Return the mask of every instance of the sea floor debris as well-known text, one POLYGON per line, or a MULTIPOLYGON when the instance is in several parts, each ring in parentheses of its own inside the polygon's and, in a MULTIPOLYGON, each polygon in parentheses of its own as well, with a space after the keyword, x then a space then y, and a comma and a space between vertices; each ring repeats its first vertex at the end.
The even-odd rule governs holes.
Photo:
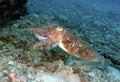
MULTIPOLYGON (((0 60, 0 82, 33 82, 49 82, 60 82, 58 81, 67 82, 119 82, 120 80, 120 74, 119 76, 120 71, 110 66, 107 67, 107 69, 102 70, 95 67, 91 64, 91 65, 84 64, 79 61, 75 61, 72 65, 64 65, 64 62, 61 60, 56 61, 52 62, 43 62, 42 61, 43 65, 36 65, 36 64, 31 62, 29 63, 24 63, 24 60, 18 61, 13 58, 16 56, 6 55, 2 55, 1 53, 0 60)), ((16 55, 18 54, 13 54, 16 55)))

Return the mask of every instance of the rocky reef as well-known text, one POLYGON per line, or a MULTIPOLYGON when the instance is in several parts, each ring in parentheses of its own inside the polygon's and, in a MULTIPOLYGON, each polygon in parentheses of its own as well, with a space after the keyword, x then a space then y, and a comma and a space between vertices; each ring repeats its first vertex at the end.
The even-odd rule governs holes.
POLYGON ((27 1, 28 0, 0 0, 0 25, 3 25, 12 20, 14 20, 20 18, 22 16, 26 15, 27 13, 27 7, 26 9, 25 5, 27 1))

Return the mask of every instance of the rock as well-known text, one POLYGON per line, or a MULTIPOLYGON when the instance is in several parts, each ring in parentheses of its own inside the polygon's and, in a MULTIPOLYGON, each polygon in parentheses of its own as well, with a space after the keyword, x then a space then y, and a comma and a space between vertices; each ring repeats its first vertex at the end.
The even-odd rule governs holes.
POLYGON ((25 5, 27 1, 28 0, 0 0, 0 25, 3 25, 12 20, 14 20, 20 18, 20 16, 26 15, 27 14, 27 10, 25 6, 25 5))

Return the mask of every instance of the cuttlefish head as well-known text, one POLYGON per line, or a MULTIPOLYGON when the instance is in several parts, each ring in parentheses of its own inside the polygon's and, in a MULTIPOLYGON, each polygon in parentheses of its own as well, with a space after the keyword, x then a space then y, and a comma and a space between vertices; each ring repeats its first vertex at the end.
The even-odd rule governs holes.
POLYGON ((41 41, 47 40, 46 44, 47 43, 51 45, 58 45, 60 41, 60 39, 61 41, 64 35, 65 30, 61 27, 58 26, 58 27, 54 25, 47 25, 45 26, 35 27, 30 29, 31 32, 34 33, 37 38, 41 41))

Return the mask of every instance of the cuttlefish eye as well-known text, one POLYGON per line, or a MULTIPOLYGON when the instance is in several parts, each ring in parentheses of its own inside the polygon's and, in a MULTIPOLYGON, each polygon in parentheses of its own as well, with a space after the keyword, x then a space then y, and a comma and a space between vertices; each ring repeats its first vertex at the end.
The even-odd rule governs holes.
POLYGON ((59 27, 57 27, 58 32, 59 31, 63 31, 63 28, 59 27))

